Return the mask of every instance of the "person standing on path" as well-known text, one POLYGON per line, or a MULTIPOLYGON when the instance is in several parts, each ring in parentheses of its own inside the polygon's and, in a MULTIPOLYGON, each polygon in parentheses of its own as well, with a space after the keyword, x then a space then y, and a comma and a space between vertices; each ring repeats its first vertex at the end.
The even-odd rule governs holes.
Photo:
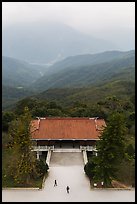
POLYGON ((57 186, 57 181, 55 179, 54 186, 54 187, 57 186))
POLYGON ((70 190, 69 186, 66 187, 67 193, 69 193, 69 188, 70 190))

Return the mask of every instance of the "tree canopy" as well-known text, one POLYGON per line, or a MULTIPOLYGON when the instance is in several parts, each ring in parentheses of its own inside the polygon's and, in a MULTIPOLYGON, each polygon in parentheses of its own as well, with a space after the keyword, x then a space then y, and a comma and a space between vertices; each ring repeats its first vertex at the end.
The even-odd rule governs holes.
POLYGON ((117 170, 117 165, 121 162, 124 157, 125 147, 125 138, 126 130, 125 119, 123 115, 123 114, 115 112, 108 118, 107 128, 106 126, 97 144, 97 148, 98 154, 96 158, 94 159, 95 165, 96 163, 94 170, 94 179, 98 181, 104 181, 104 183, 106 186, 110 185, 112 179, 115 175, 115 173, 117 170))

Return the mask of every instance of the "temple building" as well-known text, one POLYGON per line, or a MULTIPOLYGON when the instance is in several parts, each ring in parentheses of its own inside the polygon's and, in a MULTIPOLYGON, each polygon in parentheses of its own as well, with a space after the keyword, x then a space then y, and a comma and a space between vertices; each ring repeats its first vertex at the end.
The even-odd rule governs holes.
POLYGON ((94 151, 96 147, 96 141, 100 139, 101 138, 99 138, 106 124, 104 120, 97 117, 91 118, 68 118, 48 117, 46 118, 36 118, 38 119, 32 121, 31 130, 32 139, 35 144, 34 149, 34 151, 37 151, 37 157, 38 159, 40 154, 41 155, 43 151, 48 151, 49 149, 54 150, 52 151, 58 150, 62 151, 66 149, 71 151, 75 150, 83 151, 81 150, 85 149, 89 151, 94 151))

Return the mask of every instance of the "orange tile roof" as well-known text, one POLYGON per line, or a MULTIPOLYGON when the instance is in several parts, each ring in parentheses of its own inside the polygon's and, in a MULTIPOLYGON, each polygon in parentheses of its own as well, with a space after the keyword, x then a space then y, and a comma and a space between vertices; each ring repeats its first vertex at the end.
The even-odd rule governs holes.
POLYGON ((88 118, 42 118, 41 119, 35 120, 32 121, 32 125, 33 124, 31 128, 32 139, 53 139, 51 140, 62 139, 99 139, 99 136, 101 132, 101 127, 106 126, 104 119, 88 118))
POLYGON ((33 132, 39 128, 39 124, 38 120, 34 120, 32 121, 31 122, 31 132, 33 132))

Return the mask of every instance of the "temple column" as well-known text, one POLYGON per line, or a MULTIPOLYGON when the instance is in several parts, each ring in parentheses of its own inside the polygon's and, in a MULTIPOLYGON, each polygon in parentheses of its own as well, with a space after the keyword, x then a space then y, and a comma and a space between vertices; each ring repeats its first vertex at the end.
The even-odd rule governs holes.
POLYGON ((39 160, 39 151, 37 151, 37 160, 39 160))

